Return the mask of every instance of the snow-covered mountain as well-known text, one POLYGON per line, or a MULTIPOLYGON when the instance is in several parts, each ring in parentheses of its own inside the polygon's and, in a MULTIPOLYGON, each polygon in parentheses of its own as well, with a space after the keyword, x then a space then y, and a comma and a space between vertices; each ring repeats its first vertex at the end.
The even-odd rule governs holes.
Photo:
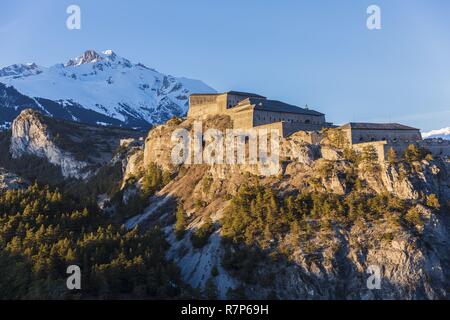
POLYGON ((143 128, 164 122, 174 116, 181 116, 187 113, 189 95, 193 93, 210 93, 216 91, 199 80, 193 80, 185 78, 178 78, 160 73, 139 63, 135 64, 109 50, 100 52, 89 50, 80 56, 69 61, 65 64, 58 64, 51 67, 42 67, 35 64, 18 64, 0 69, 0 127, 7 127, 18 114, 25 108, 32 108, 41 110, 46 114, 60 118, 88 123, 143 128))
POLYGON ((438 138, 446 139, 450 140, 450 127, 446 127, 438 130, 435 130, 425 133, 422 134, 423 138, 427 139, 438 138))

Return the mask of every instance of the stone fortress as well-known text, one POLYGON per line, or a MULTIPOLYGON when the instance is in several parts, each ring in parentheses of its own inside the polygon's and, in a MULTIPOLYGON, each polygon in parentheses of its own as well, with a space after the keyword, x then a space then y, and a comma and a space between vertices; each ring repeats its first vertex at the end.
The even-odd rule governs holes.
POLYGON ((409 144, 416 144, 426 148, 431 151, 433 155, 450 157, 450 141, 444 140, 423 140, 419 129, 396 123, 349 123, 338 127, 326 121, 324 114, 306 107, 302 108, 275 100, 270 100, 263 96, 257 94, 233 91, 223 93, 211 94, 194 94, 190 96, 188 118, 204 119, 211 115, 228 115, 232 120, 235 129, 274 129, 279 130, 281 136, 287 137, 300 131, 304 132, 305 142, 316 143, 320 140, 320 130, 328 128, 336 128, 342 130, 350 146, 356 151, 360 151, 367 146, 373 146, 377 152, 379 159, 383 162, 388 151, 391 147, 400 155, 409 144))
POLYGON ((271 129, 279 129, 282 136, 286 137, 298 131, 318 131, 326 127, 331 127, 332 123, 327 123, 325 119, 325 115, 316 111, 298 107, 274 100, 270 100, 265 97, 256 94, 233 91, 217 94, 195 94, 190 96, 188 117, 193 118, 204 118, 210 115, 215 115, 222 114, 230 116, 236 129, 264 128, 271 129))

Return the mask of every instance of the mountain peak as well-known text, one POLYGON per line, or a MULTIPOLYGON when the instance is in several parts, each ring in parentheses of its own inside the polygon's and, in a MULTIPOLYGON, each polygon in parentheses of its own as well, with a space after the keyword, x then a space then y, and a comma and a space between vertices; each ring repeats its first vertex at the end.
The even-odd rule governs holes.
POLYGON ((102 53, 108 56, 115 57, 116 55, 114 51, 110 49, 103 51, 102 53))
POLYGON ((41 73, 42 69, 41 67, 34 63, 28 63, 24 64, 16 64, 3 68, 0 69, 0 77, 15 76, 26 76, 35 75, 41 73))
POLYGON ((93 50, 87 50, 80 56, 74 59, 71 59, 66 65, 66 67, 74 66, 78 66, 84 64, 94 63, 96 62, 103 61, 104 59, 100 54, 93 50))
POLYGON ((125 58, 119 57, 113 50, 109 49, 107 50, 98 52, 94 50, 89 50, 85 51, 82 55, 76 58, 69 60, 70 61, 63 66, 67 67, 73 67, 80 66, 86 64, 92 64, 104 61, 126 66, 131 66, 131 62, 125 58))
POLYGON ((0 123, 11 123, 13 117, 26 107, 43 110, 46 114, 91 124, 124 126, 131 128, 147 129, 151 125, 162 123, 174 116, 183 116, 187 112, 189 95, 193 93, 210 93, 216 91, 199 80, 173 77, 156 71, 139 64, 135 64, 111 50, 87 50, 78 57, 71 60, 65 64, 60 64, 47 68, 30 65, 23 65, 0 70, 0 123))

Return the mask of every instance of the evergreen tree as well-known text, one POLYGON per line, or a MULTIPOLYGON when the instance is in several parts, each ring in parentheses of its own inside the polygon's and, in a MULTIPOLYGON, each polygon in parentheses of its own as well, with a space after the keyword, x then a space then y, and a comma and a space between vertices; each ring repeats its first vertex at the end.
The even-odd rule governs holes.
POLYGON ((179 203, 177 207, 176 216, 176 220, 175 229, 176 235, 179 240, 183 237, 187 226, 186 218, 184 210, 183 205, 182 203, 179 203))
POLYGON ((410 144, 405 150, 403 154, 403 157, 406 162, 411 163, 415 161, 420 161, 421 159, 421 154, 420 150, 416 145, 412 144, 410 144))
POLYGON ((207 281, 205 285, 204 294, 207 299, 213 300, 218 298, 218 289, 215 283, 215 279, 210 277, 207 281))
POLYGON ((387 160, 389 164, 394 165, 397 160, 398 156, 394 148, 390 147, 388 150, 387 155, 387 160))
POLYGON ((439 210, 441 206, 440 205, 438 197, 434 194, 431 194, 427 196, 426 200, 426 204, 427 206, 437 210, 439 210))

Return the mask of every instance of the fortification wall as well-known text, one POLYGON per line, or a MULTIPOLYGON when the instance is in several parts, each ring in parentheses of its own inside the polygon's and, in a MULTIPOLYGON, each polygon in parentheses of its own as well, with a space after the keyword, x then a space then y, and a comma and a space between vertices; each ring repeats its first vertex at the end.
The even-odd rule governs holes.
POLYGON ((385 141, 380 141, 363 143, 353 144, 352 149, 358 152, 362 152, 366 146, 373 146, 377 153, 378 159, 382 162, 387 160, 387 156, 388 152, 391 148, 395 151, 398 157, 401 157, 406 149, 409 145, 414 144, 418 146, 426 149, 430 151, 433 156, 438 157, 450 157, 450 141, 446 140, 437 141, 435 140, 424 140, 413 143, 388 143, 385 141))
POLYGON ((284 134, 283 123, 281 122, 277 122, 275 123, 268 124, 257 126, 255 126, 254 129, 258 130, 263 129, 267 129, 270 134, 271 129, 272 130, 277 130, 279 133, 279 135, 284 137, 285 136, 284 134))
POLYGON ((237 129, 246 129, 253 128, 254 125, 253 120, 253 110, 250 108, 246 108, 238 110, 233 108, 228 110, 229 111, 225 114, 229 114, 233 121, 233 127, 237 129))
POLYGON ((435 156, 450 157, 450 141, 448 140, 436 139, 427 139, 420 142, 419 141, 419 146, 423 147, 427 149, 435 156))
POLYGON ((356 144, 368 142, 381 141, 386 141, 389 143, 413 143, 422 140, 422 138, 419 130, 380 130, 358 129, 343 129, 348 137, 352 144, 356 144))
POLYGON ((282 121, 283 122, 278 122, 256 126, 253 128, 260 129, 265 129, 269 130, 273 129, 275 130, 279 130, 281 137, 287 137, 294 134, 298 135, 305 142, 311 144, 319 144, 322 138, 321 135, 318 131, 322 129, 322 126, 318 125, 307 125, 287 123, 282 121))
POLYGON ((227 108, 227 95, 192 95, 189 99, 189 105, 188 118, 194 118, 205 119, 209 115, 224 114, 227 108))
POLYGON ((269 124, 271 123, 285 121, 283 122, 299 125, 301 124, 306 125, 323 125, 325 122, 325 115, 318 116, 302 114, 287 113, 279 112, 275 112, 260 110, 255 110, 254 117, 254 126, 269 124))

